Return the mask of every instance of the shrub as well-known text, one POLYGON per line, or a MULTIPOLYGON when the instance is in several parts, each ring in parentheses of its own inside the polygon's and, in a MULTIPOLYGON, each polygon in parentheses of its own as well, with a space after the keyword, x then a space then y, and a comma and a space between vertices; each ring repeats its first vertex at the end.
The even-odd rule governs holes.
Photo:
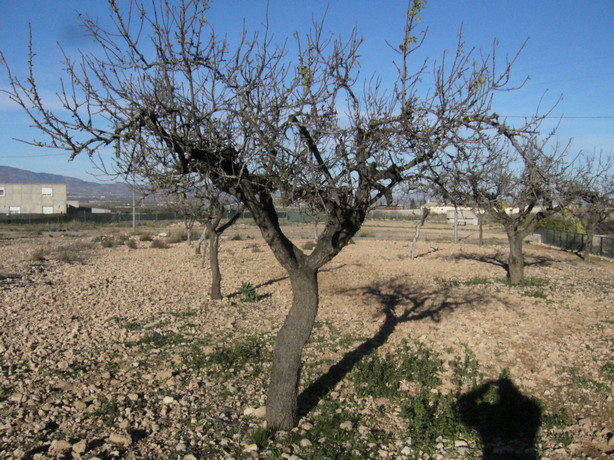
POLYGON ((541 221, 538 225, 537 229, 543 228, 558 231, 563 231, 573 233, 578 233, 585 234, 586 232, 582 223, 579 219, 573 216, 551 216, 541 221))
POLYGON ((233 241, 242 241, 243 239, 243 238, 240 234, 236 234, 231 237, 232 242, 233 241))
POLYGON ((29 255, 29 260, 35 262, 41 262, 46 260, 46 255, 45 250, 41 248, 37 248, 37 249, 32 250, 29 255))
POLYGON ((104 248, 110 248, 114 247, 114 240, 110 238, 106 238, 101 241, 101 246, 104 248))
POLYGON ((179 243, 187 240, 187 234, 182 232, 180 233, 171 234, 167 239, 167 243, 172 244, 179 243))
POLYGON ((153 241, 153 237, 151 235, 147 234, 144 234, 139 236, 140 241, 145 242, 153 241))
POLYGON ((127 247, 131 249, 137 249, 137 242, 133 239, 129 239, 126 243, 127 247))
POLYGON ((74 242, 74 243, 63 245, 58 247, 54 252, 54 257, 58 262, 68 263, 83 262, 87 251, 93 249, 93 244, 84 242, 74 242))
POLYGON ((153 239, 151 242, 151 248, 161 249, 165 249, 168 248, 168 245, 164 240, 160 239, 153 239))

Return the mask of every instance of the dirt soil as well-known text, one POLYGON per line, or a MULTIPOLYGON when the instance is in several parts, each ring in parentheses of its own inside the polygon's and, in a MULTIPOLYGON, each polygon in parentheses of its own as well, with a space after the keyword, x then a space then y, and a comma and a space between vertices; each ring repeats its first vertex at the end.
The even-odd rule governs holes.
MULTIPOLYGON (((136 238, 136 250, 122 244, 102 248, 100 238, 24 237, 0 240, 0 458, 257 458, 259 454, 245 434, 260 423, 254 415, 265 402, 268 356, 259 368, 238 370, 234 379, 212 380, 205 371, 187 372, 185 356, 195 347, 206 356, 222 344, 257 336, 270 346, 291 302, 290 282, 263 241, 247 228, 229 229, 220 249, 225 300, 214 303, 207 298, 209 273, 185 241, 159 250, 136 238), (241 303, 241 283, 252 283, 260 297, 259 303, 241 303)), ((540 399, 549 410, 567 413, 568 442, 542 427, 539 450, 543 458, 607 458, 614 450, 613 343, 614 335, 614 262, 599 258, 586 262, 574 254, 535 244, 526 244, 527 274, 533 286, 510 287, 497 280, 505 277, 505 244, 478 245, 466 242, 420 241, 416 260, 410 259, 411 241, 358 238, 321 271, 318 329, 336 330, 347 339, 341 346, 317 348, 311 343, 305 351, 327 357, 306 371, 303 386, 366 342, 378 336, 378 353, 392 353, 405 340, 416 341, 448 358, 470 349, 479 362, 484 381, 498 378, 504 370, 523 395, 540 399)), ((414 458, 397 443, 377 450, 380 458, 414 458)), ((342 380, 327 396, 342 399, 349 386, 342 380)), ((301 458, 302 444, 289 447, 284 458, 301 458)), ((301 422, 308 433, 314 408, 301 422)), ((460 458, 442 449, 436 458, 460 458)), ((372 421, 393 425, 398 422, 392 412, 388 421, 372 421)), ((309 228, 296 233, 308 238, 309 228)))

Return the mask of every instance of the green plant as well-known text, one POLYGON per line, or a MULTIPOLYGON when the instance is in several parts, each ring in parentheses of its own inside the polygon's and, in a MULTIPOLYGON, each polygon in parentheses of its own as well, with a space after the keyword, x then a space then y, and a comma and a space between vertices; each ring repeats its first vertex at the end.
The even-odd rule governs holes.
POLYGON ((115 420, 120 414, 120 409, 118 403, 114 399, 110 399, 105 396, 99 396, 98 399, 99 407, 94 413, 94 415, 98 416, 102 422, 105 426, 110 427, 114 426, 115 420))
POLYGON ((462 285, 461 281, 457 279, 447 279, 435 276, 434 280, 443 287, 448 288, 453 287, 457 287, 462 285))
POLYGON ((544 429, 561 428, 566 428, 570 424, 572 419, 567 408, 565 407, 560 407, 557 411, 552 411, 544 410, 544 414, 542 418, 542 425, 544 429))
POLYGON ((137 341, 131 341, 124 343, 128 347, 140 346, 144 348, 162 348, 168 346, 180 344, 186 342, 186 338, 180 334, 172 332, 170 332, 163 334, 156 332, 152 332, 151 334, 147 334, 137 341))
POLYGON ((142 329, 142 325, 140 323, 133 321, 129 321, 124 324, 121 327, 128 330, 138 330, 142 329))
POLYGON ((242 367, 249 363, 258 363, 268 356, 267 348, 264 342, 257 338, 253 337, 247 337, 228 346, 217 347, 208 357, 210 363, 222 365, 226 368, 242 367))
POLYGON ((452 378, 452 382, 458 390, 456 391, 460 391, 464 388, 471 388, 476 386, 482 375, 479 371, 479 363, 473 352, 465 346, 465 353, 463 358, 457 356, 452 360, 449 363, 453 373, 452 378))
POLYGON ((390 354, 382 358, 375 354, 369 356, 358 363, 353 374, 357 395, 362 396, 367 396, 395 398, 400 397, 399 389, 401 381, 405 380, 418 387, 430 390, 440 384, 439 373, 441 372, 443 363, 432 350, 418 345, 415 350, 405 341, 398 348, 395 354, 390 354))
POLYGON ((126 246, 131 249, 137 249, 138 246, 136 240, 132 239, 130 239, 126 241, 126 246))
POLYGON ((238 297, 239 301, 248 303, 259 302, 259 296, 255 288, 251 283, 247 282, 243 282, 239 290, 239 295, 238 297))
POLYGON ((139 240, 143 242, 149 242, 154 240, 152 236, 148 234, 144 234, 139 236, 139 240))
POLYGON ((433 454, 439 437, 450 440, 457 439, 462 434, 467 432, 455 408, 455 396, 450 394, 446 395, 421 391, 416 397, 405 400, 402 406, 402 414, 408 421, 408 434, 412 440, 412 447, 433 454))
POLYGON ((610 360, 610 361, 603 365, 600 370, 601 372, 609 381, 614 382, 614 361, 610 360))
POLYGON ((578 374, 578 369, 571 367, 566 367, 561 370, 568 375, 573 386, 578 386, 584 389, 591 390, 598 392, 598 393, 607 394, 611 393, 611 388, 606 384, 597 381, 589 377, 584 376, 578 374))
POLYGON ((540 290, 529 290, 525 291, 522 291, 521 294, 522 296, 536 298, 541 299, 545 299, 547 298, 547 294, 540 290))
POLYGON ((249 435, 249 439, 250 443, 257 445, 259 450, 263 450, 267 446, 269 442, 274 436, 274 432, 271 430, 264 427, 259 427, 252 431, 249 435))
POLYGON ((233 241, 242 241, 243 239, 243 238, 240 234, 236 234, 231 237, 232 242, 233 241))
POLYGON ((358 396, 386 397, 390 398, 398 396, 398 392, 401 376, 396 362, 388 357, 383 359, 375 354, 363 359, 357 364, 354 374, 354 382, 356 387, 356 391, 358 396))
POLYGON ((468 286, 481 285, 492 284, 492 280, 486 277, 476 276, 473 277, 468 279, 462 282, 462 284, 468 286))

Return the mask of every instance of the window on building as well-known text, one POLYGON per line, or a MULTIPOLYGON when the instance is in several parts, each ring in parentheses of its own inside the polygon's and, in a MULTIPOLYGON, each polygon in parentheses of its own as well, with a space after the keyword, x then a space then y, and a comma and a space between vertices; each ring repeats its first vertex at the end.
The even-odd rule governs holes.
POLYGON ((0 187, 0 196, 5 196, 5 189, 4 187, 0 187))
POLYGON ((42 190, 42 196, 53 196, 53 189, 50 187, 43 187, 42 190))
POLYGON ((9 215, 15 215, 20 214, 20 207, 16 206, 12 206, 10 207, 9 208, 9 215))
POLYGON ((53 214, 53 206, 43 206, 42 209, 42 213, 45 214, 53 214))

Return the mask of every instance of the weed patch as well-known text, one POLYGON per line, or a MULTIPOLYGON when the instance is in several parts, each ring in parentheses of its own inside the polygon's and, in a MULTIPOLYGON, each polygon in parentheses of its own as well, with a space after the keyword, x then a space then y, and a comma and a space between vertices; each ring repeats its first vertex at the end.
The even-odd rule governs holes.
POLYGON ((180 334, 169 332, 164 334, 156 332, 149 333, 137 341, 131 341, 124 343, 128 347, 140 346, 145 349, 158 348, 165 348, 163 347, 178 345, 187 342, 186 338, 180 334))
POLYGON ((260 298, 255 288, 251 283, 247 282, 243 282, 239 290, 238 300, 241 302, 250 303, 258 302, 260 298))

